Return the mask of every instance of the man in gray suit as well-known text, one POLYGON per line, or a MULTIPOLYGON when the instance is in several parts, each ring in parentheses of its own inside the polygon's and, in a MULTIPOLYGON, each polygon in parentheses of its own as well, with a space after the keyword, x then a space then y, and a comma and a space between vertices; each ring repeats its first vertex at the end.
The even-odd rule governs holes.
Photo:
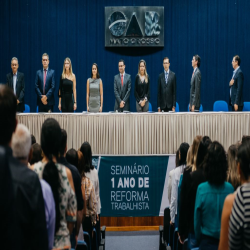
POLYGON ((130 101, 129 96, 130 98, 131 84, 131 77, 129 74, 125 73, 125 64, 124 60, 120 60, 118 64, 119 70, 120 73, 114 77, 114 92, 116 100, 115 101, 115 105, 114 110, 117 111, 121 112, 126 111, 130 111, 130 101))
POLYGON ((190 95, 189 110, 193 112, 195 111, 199 111, 200 107, 200 95, 201 77, 201 73, 199 69, 201 60, 199 56, 198 55, 194 55, 192 61, 192 66, 194 70, 191 79, 190 95))

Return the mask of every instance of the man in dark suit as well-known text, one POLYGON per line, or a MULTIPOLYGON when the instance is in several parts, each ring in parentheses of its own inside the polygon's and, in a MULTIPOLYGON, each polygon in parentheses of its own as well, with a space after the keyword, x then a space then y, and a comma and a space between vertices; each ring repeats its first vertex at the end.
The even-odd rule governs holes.
POLYGON ((201 73, 199 69, 201 61, 199 55, 194 55, 192 61, 193 73, 191 78, 190 95, 189 110, 193 112, 196 111, 198 112, 200 108, 200 95, 201 77, 201 73))
POLYGON ((55 79, 54 74, 54 70, 50 69, 49 68, 49 56, 46 52, 42 55, 42 59, 43 69, 37 71, 36 75, 35 84, 35 90, 37 94, 37 103, 39 110, 39 112, 51 112, 53 111, 54 101, 55 79))
MULTIPOLYGON (((11 147, 12 135, 16 128, 17 122, 16 117, 17 99, 8 86, 0 85, 0 115, 1 119, 0 126, 0 146, 4 147, 6 154, 8 167, 10 171, 13 190, 13 198, 12 203, 8 210, 13 210, 13 218, 12 223, 10 220, 8 227, 10 227, 12 232, 18 232, 15 236, 15 240, 7 243, 12 249, 16 244, 16 249, 22 249, 29 250, 38 249, 43 250, 48 249, 48 239, 45 215, 44 203, 42 191, 38 175, 33 171, 13 157, 11 147)), ((7 206, 8 204, 3 200, 1 206, 7 206)), ((0 192, 8 192, 7 187, 0 192)), ((0 168, 4 167, 0 162, 0 168)))
POLYGON ((170 71, 169 67, 170 65, 169 58, 165 57, 163 61, 164 72, 159 75, 158 80, 158 97, 157 102, 158 108, 158 112, 165 111, 163 112, 175 111, 176 101, 176 77, 174 72, 170 71))
POLYGON ((240 64, 241 60, 239 56, 237 55, 233 57, 232 63, 233 69, 234 69, 232 78, 230 82, 229 81, 230 93, 230 100, 229 102, 232 107, 232 110, 235 111, 242 111, 243 109, 243 90, 244 76, 242 70, 241 72, 240 64))
POLYGON ((114 92, 116 100, 115 101, 115 105, 114 109, 116 112, 116 110, 120 112, 126 111, 130 111, 130 101, 131 81, 131 77, 129 74, 125 73, 125 64, 124 60, 120 60, 118 64, 119 70, 120 73, 114 77, 114 92))
POLYGON ((7 84, 11 89, 12 87, 13 91, 17 98, 17 112, 23 112, 25 107, 24 105, 24 101, 25 85, 24 74, 20 72, 18 72, 19 65, 18 63, 18 59, 15 57, 13 57, 11 61, 11 65, 12 71, 11 73, 7 74, 7 84))

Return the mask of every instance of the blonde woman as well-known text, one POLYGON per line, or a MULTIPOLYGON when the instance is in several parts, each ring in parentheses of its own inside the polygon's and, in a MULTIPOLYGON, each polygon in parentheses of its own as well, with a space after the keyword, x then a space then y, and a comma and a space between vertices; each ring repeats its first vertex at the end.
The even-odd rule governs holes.
POLYGON ((135 86, 134 93, 136 100, 136 106, 137 112, 147 112, 149 108, 150 90, 150 81, 149 76, 147 73, 146 67, 146 63, 144 60, 140 60, 138 67, 138 74, 136 75, 135 82, 135 86))
POLYGON ((101 80, 98 68, 98 65, 95 63, 92 64, 91 79, 90 77, 87 81, 87 94, 86 98, 87 110, 89 112, 102 112, 103 106, 103 87, 102 80, 101 80))
POLYGON ((64 61, 63 69, 62 74, 60 79, 59 94, 59 103, 58 107, 60 111, 70 113, 68 112, 72 112, 77 109, 76 96, 76 78, 73 72, 72 68, 72 64, 70 58, 67 57, 64 61))

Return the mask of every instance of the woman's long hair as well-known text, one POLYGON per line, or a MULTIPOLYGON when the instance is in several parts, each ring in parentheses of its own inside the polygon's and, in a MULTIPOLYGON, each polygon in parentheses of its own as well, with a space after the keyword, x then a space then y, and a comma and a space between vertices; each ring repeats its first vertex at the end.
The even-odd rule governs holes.
POLYGON ((56 233, 60 227, 60 212, 59 203, 60 199, 59 194, 59 190, 61 187, 61 183, 58 170, 54 162, 53 163, 53 158, 54 156, 57 160, 60 150, 61 136, 61 129, 59 124, 56 120, 52 118, 48 118, 43 124, 42 126, 41 135, 41 145, 44 155, 48 158, 48 162, 45 167, 43 173, 43 178, 50 186, 54 197, 56 214, 55 233, 56 235, 56 233))
POLYGON ((142 60, 139 61, 138 68, 138 76, 141 76, 140 71, 140 64, 143 63, 144 63, 145 69, 144 73, 145 77, 145 82, 148 83, 148 76, 146 68, 146 61, 142 59, 142 60))
POLYGON ((83 169, 84 173, 91 172, 89 171, 94 169, 94 166, 92 164, 92 153, 91 146, 88 142, 84 142, 81 147, 80 150, 83 155, 83 169))
POLYGON ((71 59, 67 57, 68 58, 65 58, 63 66, 62 77, 62 79, 65 79, 66 78, 66 74, 65 63, 67 61, 70 63, 69 70, 70 75, 72 76, 73 75, 73 71, 72 66, 71 59))
POLYGON ((228 150, 227 155, 228 170, 227 177, 227 181, 231 183, 235 190, 237 189, 237 188, 240 184, 240 177, 237 171, 237 164, 236 160, 237 156, 237 146, 235 145, 231 145, 228 150))

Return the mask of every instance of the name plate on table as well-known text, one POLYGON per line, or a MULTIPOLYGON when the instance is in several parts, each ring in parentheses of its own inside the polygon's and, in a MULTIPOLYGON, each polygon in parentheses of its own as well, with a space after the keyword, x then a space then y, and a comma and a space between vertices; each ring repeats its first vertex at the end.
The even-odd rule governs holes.
POLYGON ((105 7, 105 47, 164 47, 164 7, 148 6, 125 6, 127 7, 119 6, 114 6, 112 7, 105 7))

